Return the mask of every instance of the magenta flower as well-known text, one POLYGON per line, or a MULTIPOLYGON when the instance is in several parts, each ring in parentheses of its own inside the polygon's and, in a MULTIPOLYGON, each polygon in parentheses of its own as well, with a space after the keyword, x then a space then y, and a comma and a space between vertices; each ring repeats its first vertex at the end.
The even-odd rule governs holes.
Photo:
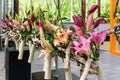
MULTIPOLYGON (((13 25, 11 20, 2 20, 2 23, 5 24, 6 24, 7 27, 11 30, 13 30, 13 25)), ((4 26, 4 27, 5 27, 6 26, 4 26)))
POLYGON ((17 30, 20 31, 22 30, 22 27, 19 25, 17 30))
POLYGON ((92 28, 93 30, 93 14, 90 14, 88 17, 88 19, 86 25, 86 29, 87 31, 91 31, 92 28))
POLYGON ((98 7, 98 5, 94 5, 96 4, 92 5, 88 12, 88 14, 92 14, 98 7))
POLYGON ((31 16, 31 21, 34 22, 35 21, 35 17, 33 13, 31 16))
POLYGON ((2 23, 1 25, 0 23, 0 27, 4 29, 8 28, 6 24, 7 23, 2 23))
POLYGON ((81 28, 75 25, 74 28, 76 33, 79 38, 81 37, 79 36, 84 36, 84 35, 81 29, 79 29, 81 28))
POLYGON ((32 24, 28 21, 24 21, 22 24, 22 25, 25 29, 26 30, 29 32, 31 29, 32 31, 32 24))
POLYGON ((85 38, 86 37, 81 36, 79 42, 75 41, 73 42, 74 46, 73 48, 75 49, 75 54, 80 53, 85 54, 89 54, 90 52, 90 40, 85 38))
POLYGON ((41 26, 44 31, 44 25, 42 21, 43 20, 40 20, 37 22, 36 23, 38 30, 38 32, 40 32, 40 28, 41 26))
POLYGON ((24 23, 22 24, 24 27, 28 26, 28 21, 24 21, 26 22, 22 22, 24 23))
POLYGON ((97 19, 94 24, 94 28, 97 28, 98 27, 100 23, 102 23, 106 22, 104 18, 97 18, 97 19))
POLYGON ((81 17, 77 16, 74 15, 73 18, 73 20, 76 26, 83 28, 85 28, 84 25, 84 24, 81 17))
POLYGON ((97 33, 99 32, 95 32, 91 33, 90 32, 91 38, 95 43, 95 44, 100 45, 106 38, 108 32, 108 28, 107 30, 105 30, 101 32, 97 33))

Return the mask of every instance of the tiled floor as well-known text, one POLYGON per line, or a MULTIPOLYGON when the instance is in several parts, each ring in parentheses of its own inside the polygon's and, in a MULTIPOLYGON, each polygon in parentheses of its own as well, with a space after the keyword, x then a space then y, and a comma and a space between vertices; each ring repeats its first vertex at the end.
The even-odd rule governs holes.
MULTIPOLYGON (((120 57, 115 55, 110 54, 110 52, 108 51, 103 50, 99 53, 101 53, 101 60, 103 67, 104 72, 105 74, 106 80, 120 80, 119 76, 120 78, 120 57)), ((38 56, 39 51, 38 49, 35 53, 35 59, 32 64, 32 73, 34 72, 38 72, 42 70, 43 64, 43 57, 41 58, 36 57, 38 56)), ((0 80, 5 80, 5 71, 3 67, 4 63, 4 52, 2 51, 0 51, 0 80)), ((80 71, 79 73, 80 68, 77 66, 76 67, 76 63, 72 61, 71 64, 72 68, 72 72, 76 75, 79 76, 80 71)), ((88 80, 97 80, 96 76, 93 76, 89 75, 88 80)), ((63 68, 63 63, 61 59, 59 59, 59 68, 63 68)), ((52 68, 54 68, 53 66, 52 68)))

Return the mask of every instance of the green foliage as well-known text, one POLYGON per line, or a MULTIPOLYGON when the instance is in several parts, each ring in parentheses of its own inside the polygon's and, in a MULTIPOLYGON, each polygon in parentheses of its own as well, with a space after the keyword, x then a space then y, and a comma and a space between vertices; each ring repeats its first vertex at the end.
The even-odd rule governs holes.
MULTIPOLYGON (((34 9, 34 14, 36 10, 36 12, 38 12, 38 11, 40 8, 45 10, 46 11, 48 16, 49 16, 49 19, 51 19, 55 21, 59 19, 56 19, 56 17, 59 18, 57 17, 58 13, 56 8, 56 4, 53 2, 58 0, 43 0, 45 1, 41 0, 32 0, 32 3, 31 2, 30 4, 30 0, 19 0, 20 4, 20 14, 21 16, 26 15, 25 13, 30 9, 31 9, 31 3, 32 5, 33 6, 34 6, 35 11, 34 9)), ((61 5, 61 17, 63 22, 70 21, 70 16, 71 18, 70 12, 71 14, 70 9, 71 11, 70 4, 71 4, 70 1, 72 0, 59 0, 61 1, 60 5, 61 3, 60 7, 61 5)), ((101 0, 101 17, 104 17, 109 23, 110 11, 110 1, 106 0, 101 0)), ((81 0, 73 0, 74 2, 74 11, 73 9, 74 14, 81 15, 81 0)), ((97 4, 97 0, 86 0, 86 14, 87 16, 87 12, 91 5, 96 4, 97 4)), ((97 18, 97 13, 95 13, 94 17, 97 18)), ((36 13, 37 14, 39 13, 36 13)))
POLYGON ((104 4, 102 1, 101 6, 101 17, 106 18, 104 19, 108 21, 106 22, 110 22, 110 1, 105 0, 107 1, 104 0, 104 4))
POLYGON ((30 34, 30 32, 28 32, 23 29, 23 30, 20 31, 20 33, 22 36, 21 37, 23 41, 24 39, 24 41, 28 39, 30 34))

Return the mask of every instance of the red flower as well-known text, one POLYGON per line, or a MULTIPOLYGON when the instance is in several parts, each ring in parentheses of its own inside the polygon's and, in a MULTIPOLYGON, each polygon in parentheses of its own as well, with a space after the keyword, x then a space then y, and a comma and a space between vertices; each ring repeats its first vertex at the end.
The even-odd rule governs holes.
POLYGON ((31 16, 31 21, 34 22, 35 21, 35 17, 33 13, 31 16))
POLYGON ((38 30, 38 32, 40 32, 40 28, 41 26, 44 31, 44 25, 42 21, 43 20, 40 20, 37 22, 36 23, 38 30))

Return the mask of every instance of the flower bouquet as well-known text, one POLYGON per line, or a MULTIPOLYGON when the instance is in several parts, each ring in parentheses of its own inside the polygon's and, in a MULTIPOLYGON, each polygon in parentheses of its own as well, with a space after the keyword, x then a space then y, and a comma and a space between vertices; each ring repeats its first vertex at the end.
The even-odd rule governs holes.
POLYGON ((97 67, 98 65, 98 70, 94 72, 98 75, 98 79, 101 80, 105 80, 104 77, 101 65, 99 58, 100 54, 99 52, 101 43, 105 40, 106 36, 108 33, 108 29, 100 32, 93 30, 101 23, 99 22, 103 22, 106 21, 102 18, 98 18, 94 23, 93 15, 95 14, 93 14, 96 9, 97 9, 98 5, 94 5, 89 9, 88 14, 88 18, 86 22, 83 22, 82 18, 78 17, 80 16, 75 16, 74 14, 73 19, 75 23, 75 26, 74 26, 77 38, 73 40, 73 47, 72 47, 75 51, 75 55, 83 56, 85 60, 85 66, 82 74, 80 80, 84 80, 86 79, 90 69, 92 63, 96 63, 97 67))
POLYGON ((88 18, 86 22, 83 22, 82 18, 78 16, 74 15, 73 18, 75 25, 72 27, 65 27, 54 23, 54 20, 48 18, 50 17, 45 14, 45 11, 44 11, 40 9, 38 13, 36 14, 32 12, 34 11, 28 11, 26 15, 28 16, 18 19, 20 18, 13 18, 11 14, 9 18, 6 14, 7 20, 2 20, 2 24, 0 25, 3 29, 5 32, 5 33, 1 35, 6 39, 5 43, 8 44, 8 39, 10 39, 14 41, 16 45, 16 50, 17 48, 19 52, 18 59, 22 60, 23 54, 24 46, 28 46, 29 48, 30 54, 28 60, 29 64, 30 63, 33 61, 34 55, 35 47, 40 47, 40 53, 39 57, 43 55, 45 55, 44 60, 44 65, 43 69, 45 72, 44 80, 45 79, 50 80, 51 78, 51 61, 52 57, 57 56, 61 57, 63 59, 64 67, 65 74, 66 80, 72 80, 71 67, 70 60, 72 59, 76 61, 78 63, 82 64, 83 68, 82 73, 80 80, 84 80, 88 77, 87 76, 91 69, 92 69, 94 74, 95 72, 98 76, 99 80, 105 80, 104 78, 102 69, 101 64, 99 58, 100 54, 99 52, 101 43, 105 40, 107 33, 108 35, 108 30, 103 30, 105 31, 100 32, 93 30, 101 23, 99 22, 104 22, 104 20, 103 18, 99 18, 94 22, 93 16, 94 11, 98 8, 98 5, 93 5, 88 12, 88 18))

